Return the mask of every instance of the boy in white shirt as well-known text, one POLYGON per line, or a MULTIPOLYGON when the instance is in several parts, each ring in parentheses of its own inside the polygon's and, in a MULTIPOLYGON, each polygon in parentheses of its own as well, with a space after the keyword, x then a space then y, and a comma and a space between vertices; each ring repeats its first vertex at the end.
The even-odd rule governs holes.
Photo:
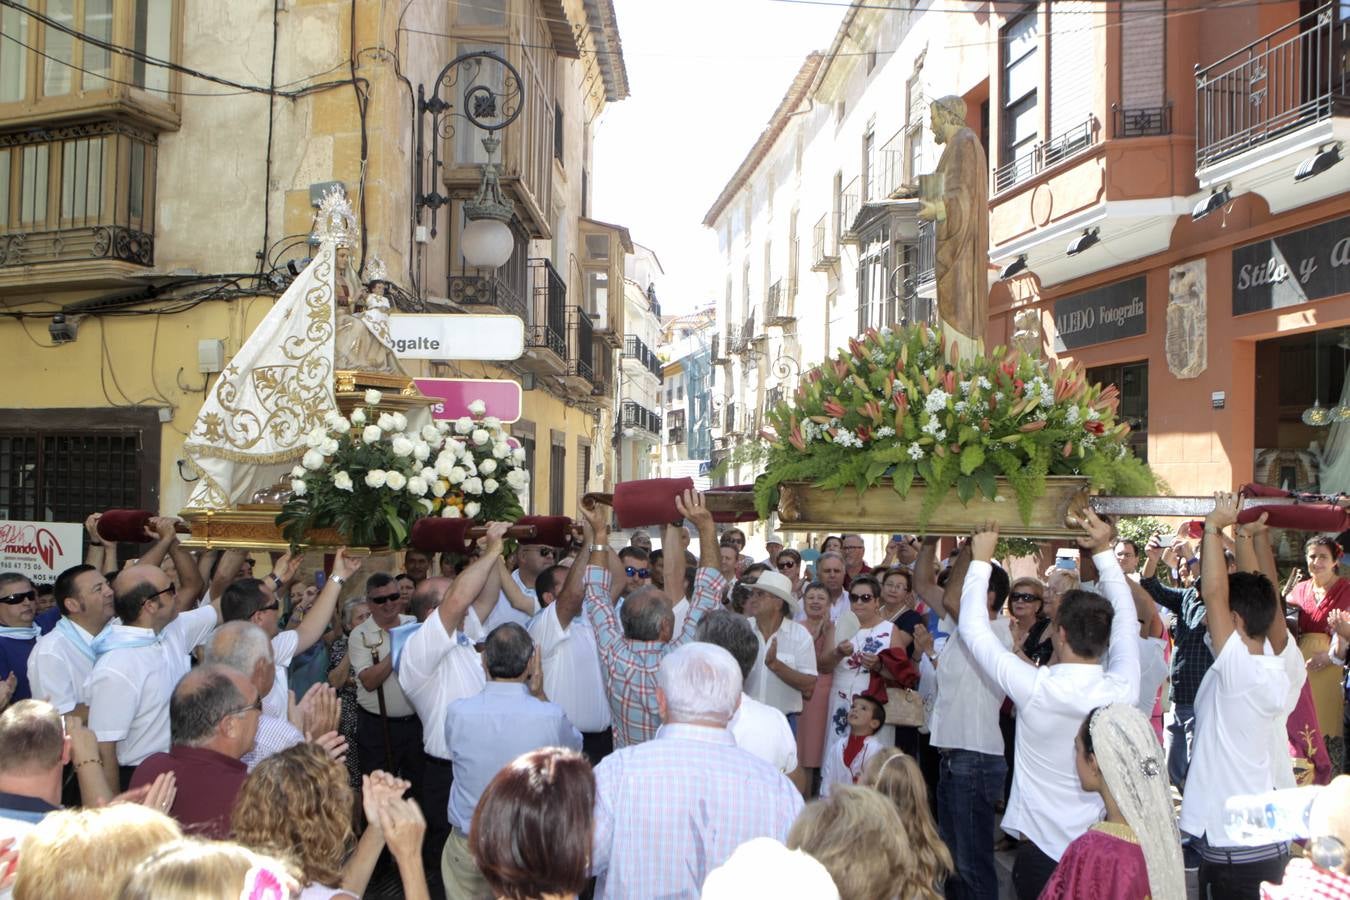
POLYGON ((1206 623, 1216 657, 1195 695, 1196 732, 1181 812, 1180 829, 1194 836, 1201 859, 1198 875, 1201 896, 1257 899, 1262 881, 1279 882, 1290 854, 1287 842, 1245 847, 1226 833, 1224 802, 1233 795, 1262 793, 1284 785, 1279 768, 1292 765, 1286 754, 1277 752, 1272 733, 1284 737, 1287 717, 1306 676, 1301 655, 1289 635, 1275 587, 1268 575, 1251 569, 1273 569, 1273 559, 1263 520, 1240 527, 1238 537, 1238 573, 1227 574, 1221 530, 1237 521, 1238 501, 1233 493, 1217 492, 1215 510, 1206 517, 1201 560, 1206 623))
POLYGON ((885 747, 874 736, 885 724, 885 691, 874 681, 866 692, 854 696, 848 716, 849 735, 836 741, 827 751, 823 761, 820 793, 822 797, 830 796, 832 786, 857 784, 868 761, 885 747))

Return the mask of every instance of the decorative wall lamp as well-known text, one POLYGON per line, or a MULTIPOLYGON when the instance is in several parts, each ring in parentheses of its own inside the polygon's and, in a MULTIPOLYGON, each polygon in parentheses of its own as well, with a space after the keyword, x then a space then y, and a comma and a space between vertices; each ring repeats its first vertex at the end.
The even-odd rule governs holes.
POLYGON ((495 134, 516 120, 524 105, 524 85, 518 70, 501 55, 488 51, 473 51, 456 56, 438 73, 429 99, 422 84, 418 88, 418 117, 414 160, 415 214, 420 221, 422 209, 429 208, 432 215, 431 236, 437 235, 436 221, 440 207, 449 203, 451 198, 436 191, 435 182, 444 163, 441 158, 441 144, 455 135, 453 119, 459 117, 487 133, 481 142, 487 154, 476 196, 463 204, 467 223, 461 235, 461 252, 469 266, 495 269, 508 261, 514 248, 514 237, 509 226, 515 211, 510 201, 503 196, 499 181, 499 167, 494 158, 502 142, 495 134), (431 189, 425 193, 424 161, 426 156, 425 114, 431 113, 431 189), (456 92, 463 81, 463 104, 459 110, 439 95, 443 86, 449 92, 456 92))

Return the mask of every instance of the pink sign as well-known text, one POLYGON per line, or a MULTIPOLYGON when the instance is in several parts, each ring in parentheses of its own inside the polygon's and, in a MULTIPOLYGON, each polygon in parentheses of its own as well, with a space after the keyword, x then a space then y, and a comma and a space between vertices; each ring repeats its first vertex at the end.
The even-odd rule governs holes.
POLYGON ((415 378, 416 385, 423 394, 434 401, 430 407, 433 419, 455 419, 469 415, 469 404, 476 400, 482 400, 486 406, 486 415, 496 417, 504 423, 518 422, 522 414, 523 393, 519 383, 511 380, 487 379, 415 378))

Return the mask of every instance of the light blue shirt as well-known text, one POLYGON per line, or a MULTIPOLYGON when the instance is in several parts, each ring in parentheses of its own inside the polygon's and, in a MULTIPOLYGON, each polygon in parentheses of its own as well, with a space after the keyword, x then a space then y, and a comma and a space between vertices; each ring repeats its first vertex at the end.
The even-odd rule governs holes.
POLYGON ((583 741, 559 705, 532 697, 523 683, 488 681, 481 693, 451 703, 446 713, 445 730, 454 777, 448 804, 448 819, 451 825, 467 834, 476 805, 488 784, 500 770, 520 755, 539 748, 558 746, 580 751, 583 741))

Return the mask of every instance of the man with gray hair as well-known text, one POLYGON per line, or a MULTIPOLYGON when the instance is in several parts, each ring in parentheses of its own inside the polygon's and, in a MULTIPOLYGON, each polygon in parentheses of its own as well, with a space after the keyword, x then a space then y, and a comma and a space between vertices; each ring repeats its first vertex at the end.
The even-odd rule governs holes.
POLYGON ((728 726, 742 701, 742 674, 736 661, 723 647, 694 642, 664 655, 660 662, 656 698, 663 724, 653 740, 614 752, 597 766, 594 840, 591 867, 597 877, 596 898, 697 896, 708 873, 726 861, 740 844, 762 836, 782 841, 803 805, 802 796, 783 774, 765 761, 738 747, 728 726))
POLYGON ((178 791, 169 813, 190 832, 206 838, 227 839, 230 835, 230 815, 239 791, 249 772, 241 759, 253 745, 262 708, 262 695, 250 680, 226 666, 205 664, 191 671, 179 681, 171 696, 169 710, 172 745, 168 753, 154 753, 138 766, 130 782, 133 788, 148 784, 164 772, 175 772, 178 791))

